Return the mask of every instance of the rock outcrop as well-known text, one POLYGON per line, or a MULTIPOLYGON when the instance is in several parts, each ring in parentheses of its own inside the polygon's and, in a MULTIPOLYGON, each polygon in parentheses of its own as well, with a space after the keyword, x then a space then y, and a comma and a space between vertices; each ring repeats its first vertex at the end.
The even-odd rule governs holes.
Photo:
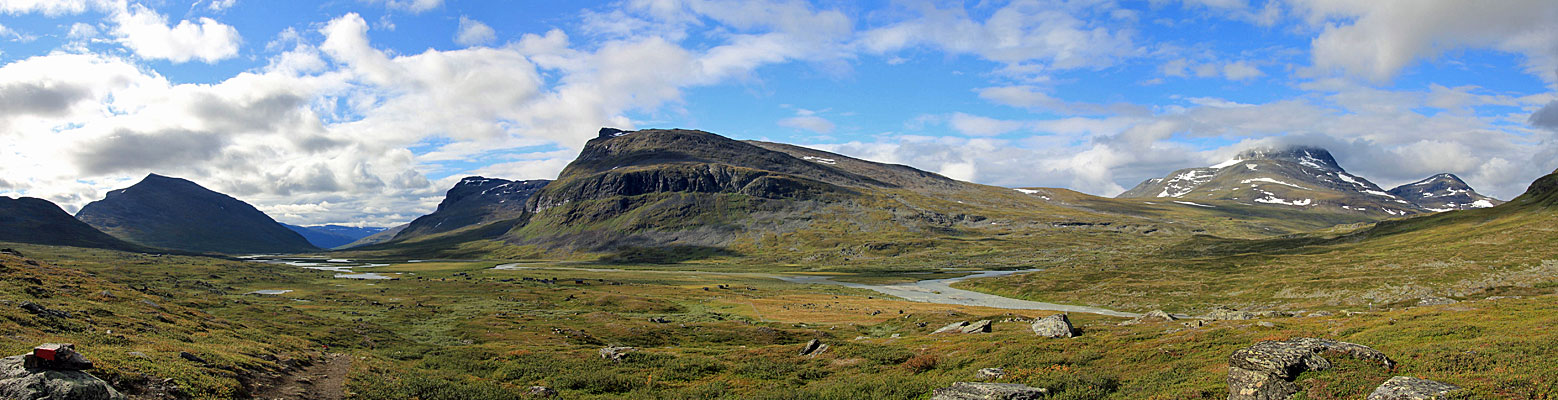
POLYGON ((1150 311, 1128 321, 1120 323, 1121 326, 1135 325, 1145 323, 1174 321, 1178 318, 1161 310, 1153 310, 1155 311, 1150 311))
POLYGON ((937 389, 933 392, 931 400, 1021 400, 1038 399, 1046 397, 1049 391, 1047 389, 1031 387, 1019 384, 1001 383, 958 382, 948 387, 937 389))
POLYGON ((120 393, 104 381, 82 370, 92 368, 92 363, 74 350, 74 346, 69 344, 46 344, 35 349, 32 354, 13 356, 0 359, 0 398, 15 400, 123 400, 127 397, 120 393))
POLYGON ((983 380, 992 380, 999 379, 1007 375, 1003 368, 982 368, 976 372, 976 379, 983 380))
POLYGON ((1377 361, 1387 368, 1393 366, 1394 362, 1381 352, 1363 345, 1324 339, 1301 338, 1282 341, 1265 341, 1234 352, 1229 359, 1229 400, 1285 400, 1300 390, 1293 381, 1301 372, 1327 370, 1331 364, 1321 353, 1340 354, 1363 360, 1377 361))
POLYGON ((634 347, 622 347, 610 346, 599 349, 598 354, 603 358, 614 362, 621 361, 630 353, 636 350, 634 347))
POLYGON ((799 354, 803 356, 820 354, 826 351, 830 347, 826 344, 822 343, 817 339, 813 339, 805 344, 799 354))
POLYGON ((1397 376, 1389 380, 1377 388, 1365 400, 1433 400, 1446 399, 1448 394, 1461 388, 1457 386, 1430 380, 1404 376, 1397 376))
POLYGON ((960 331, 963 333, 988 333, 992 331, 992 321, 988 320, 980 320, 962 328, 960 331))
POLYGON ((1051 316, 1035 320, 1031 326, 1034 333, 1040 336, 1054 338, 1067 338, 1075 336, 1074 329, 1068 318, 1067 314, 1057 314, 1051 316))
POLYGON ((947 325, 932 332, 931 334, 938 334, 956 332, 961 332, 964 328, 968 326, 968 321, 959 321, 947 325))

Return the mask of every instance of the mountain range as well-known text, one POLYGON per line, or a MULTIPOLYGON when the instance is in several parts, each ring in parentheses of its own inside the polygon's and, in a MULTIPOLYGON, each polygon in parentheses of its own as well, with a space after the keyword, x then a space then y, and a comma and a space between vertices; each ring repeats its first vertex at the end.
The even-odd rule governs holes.
POLYGON ((1347 172, 1328 151, 1319 148, 1299 147, 1250 149, 1230 160, 1207 167, 1181 169, 1161 178, 1150 179, 1117 196, 1121 198, 1167 198, 1188 200, 1224 200, 1250 204, 1255 203, 1281 206, 1337 210, 1386 217, 1493 206, 1500 201, 1479 194, 1454 175, 1443 174, 1387 191, 1367 179, 1347 172))
POLYGON ((287 224, 281 224, 285 227, 301 235, 311 244, 317 247, 329 249, 343 248, 347 245, 370 236, 383 232, 387 228, 377 227, 356 227, 337 225, 300 226, 287 224))

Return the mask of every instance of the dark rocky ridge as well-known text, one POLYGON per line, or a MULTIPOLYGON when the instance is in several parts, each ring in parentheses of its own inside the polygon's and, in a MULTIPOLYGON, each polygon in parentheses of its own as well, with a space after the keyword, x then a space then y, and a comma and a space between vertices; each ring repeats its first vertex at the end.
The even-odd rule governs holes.
POLYGON ((524 213, 527 200, 538 191, 547 186, 551 180, 536 180, 518 181, 472 176, 463 179, 447 191, 445 198, 433 213, 417 218, 395 235, 393 240, 405 240, 442 233, 501 220, 515 218, 524 213))
POLYGON ((1446 211, 1493 207, 1504 202, 1497 199, 1479 194, 1461 179, 1453 174, 1446 173, 1436 175, 1423 180, 1399 186, 1388 191, 1429 211, 1446 211))
POLYGON ((128 188, 110 191, 104 199, 90 203, 77 213, 77 219, 118 238, 142 245, 199 252, 236 253, 294 253, 320 250, 299 234, 283 226, 251 205, 226 195, 212 191, 187 180, 151 174, 140 182, 128 188))
POLYGON ((18 198, 0 197, 0 241, 49 245, 55 245, 100 248, 135 251, 144 250, 141 246, 134 245, 109 235, 75 218, 53 203, 42 199, 26 197, 18 198))

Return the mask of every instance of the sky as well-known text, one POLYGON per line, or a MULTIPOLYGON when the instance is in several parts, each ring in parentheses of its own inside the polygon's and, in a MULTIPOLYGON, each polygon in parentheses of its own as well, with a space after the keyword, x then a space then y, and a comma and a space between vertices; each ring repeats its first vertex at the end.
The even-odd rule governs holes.
POLYGON ((1558 2, 1550 0, 1300 0, 732 1, 683 0, 569 1, 346 0, 0 0, 0 195, 44 197, 72 213, 110 190, 130 186, 149 173, 185 178, 253 204, 283 223, 395 226, 433 210, 447 189, 465 175, 520 179, 553 179, 600 127, 701 129, 733 138, 798 144, 874 161, 904 164, 963 180, 1009 187, 1060 187, 1108 197, 1171 170, 1215 164, 1246 148, 1300 144, 1327 147, 1344 167, 1387 188, 1444 172, 1456 173, 1482 193, 1509 200, 1558 165, 1558 2))

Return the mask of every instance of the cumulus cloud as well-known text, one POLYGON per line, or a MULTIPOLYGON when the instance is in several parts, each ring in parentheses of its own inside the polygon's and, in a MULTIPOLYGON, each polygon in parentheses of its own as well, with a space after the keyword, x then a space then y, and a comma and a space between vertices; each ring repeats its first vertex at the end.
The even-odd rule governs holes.
POLYGON ((953 129, 965 135, 978 136, 990 136, 999 135, 1022 129, 1026 124, 1021 121, 1010 121, 959 113, 955 113, 950 116, 948 123, 953 129))
POLYGON ((138 3, 117 11, 114 17, 116 25, 113 32, 121 43, 143 58, 152 59, 163 59, 178 63, 196 60, 211 63, 236 56, 242 40, 236 28, 209 18, 201 18, 196 22, 183 20, 172 26, 168 25, 166 17, 138 3))
POLYGON ((1107 14, 1112 8, 1106 5, 1032 0, 1017 0, 1001 7, 981 21, 970 17, 969 11, 961 7, 943 8, 925 5, 913 10, 916 18, 863 32, 859 44, 869 52, 887 54, 914 47, 927 47, 953 54, 970 54, 1005 65, 1003 73, 1031 79, 1051 69, 1095 68, 1111 65, 1120 59, 1134 56, 1138 51, 1133 43, 1133 30, 1109 26, 1100 19, 1085 20, 1079 16, 1095 13, 1107 14))
POLYGON ((365 0, 371 3, 379 3, 390 9, 410 12, 413 13, 420 13, 442 6, 444 0, 365 0))
POLYGON ((778 125, 792 128, 805 130, 823 134, 830 134, 835 128, 835 124, 824 118, 813 115, 801 115, 787 118, 778 121, 778 125))
POLYGON ((456 43, 468 46, 480 45, 490 43, 496 39, 495 31, 489 26, 479 21, 461 15, 459 22, 458 30, 454 39, 456 43))
POLYGON ((1527 72, 1551 83, 1558 79, 1558 35, 1554 35, 1552 21, 1558 20, 1558 2, 1546 0, 1514 0, 1491 2, 1472 2, 1456 0, 1389 0, 1369 1, 1295 0, 1292 5, 1310 24, 1324 29, 1311 43, 1314 66, 1322 70, 1333 70, 1379 82, 1388 81, 1404 68, 1419 60, 1435 58, 1447 52, 1463 49, 1486 48, 1523 55, 1527 72))
POLYGON ((1528 123, 1535 127, 1558 131, 1558 99, 1546 104, 1531 115, 1528 120, 1528 123))

